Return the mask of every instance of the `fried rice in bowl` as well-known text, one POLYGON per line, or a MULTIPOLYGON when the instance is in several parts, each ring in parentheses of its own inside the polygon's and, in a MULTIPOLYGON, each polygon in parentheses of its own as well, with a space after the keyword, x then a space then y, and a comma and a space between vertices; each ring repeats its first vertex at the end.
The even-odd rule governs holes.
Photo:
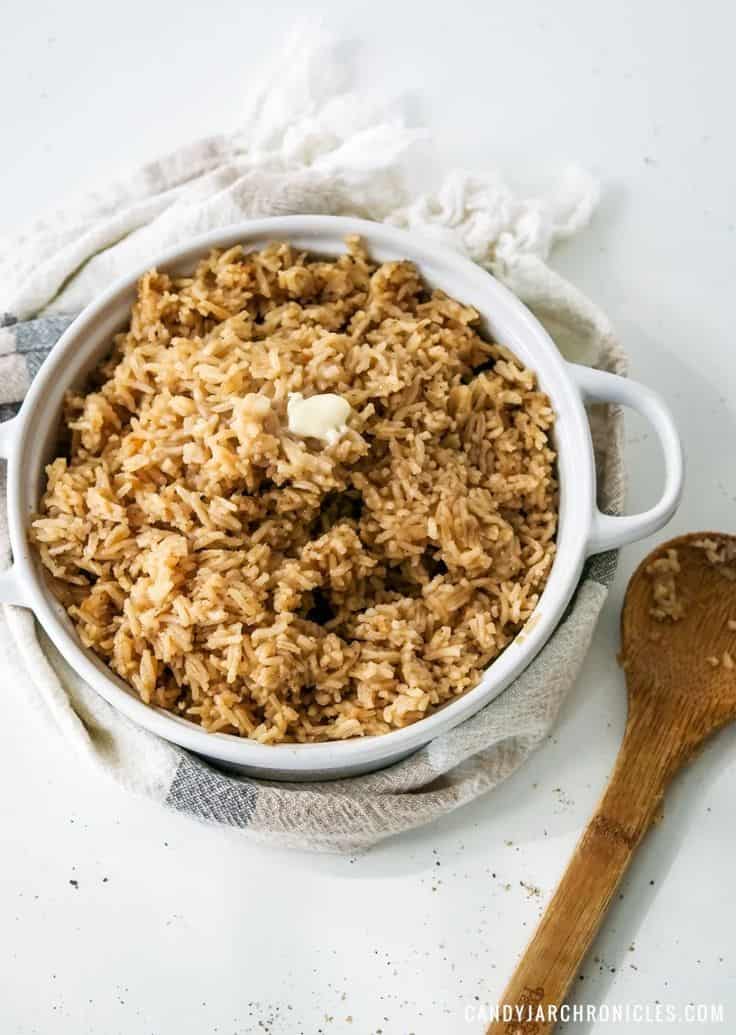
POLYGON ((254 251, 240 245, 212 249, 187 277, 153 270, 141 277, 129 321, 81 389, 66 393, 62 441, 46 470, 46 485, 29 530, 54 594, 67 611, 81 641, 145 702, 203 727, 268 745, 313 743, 381 735, 413 725, 474 688, 489 665, 514 641, 536 609, 555 557, 559 505, 552 405, 531 371, 503 345, 483 333, 476 308, 428 286, 411 260, 375 261, 358 237, 350 236, 339 258, 324 259, 281 240, 254 251), (343 399, 346 421, 331 434, 318 438, 289 420, 294 400, 343 399))

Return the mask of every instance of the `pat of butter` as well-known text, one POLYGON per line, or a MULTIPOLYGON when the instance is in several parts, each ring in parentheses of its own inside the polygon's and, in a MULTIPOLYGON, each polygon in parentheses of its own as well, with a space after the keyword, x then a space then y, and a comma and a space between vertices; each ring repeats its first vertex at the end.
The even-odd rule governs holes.
POLYGON ((330 444, 334 443, 346 429, 346 423, 351 411, 350 403, 339 395, 330 393, 315 395, 305 399, 300 393, 290 393, 287 406, 288 426, 290 432, 300 436, 315 438, 330 444))

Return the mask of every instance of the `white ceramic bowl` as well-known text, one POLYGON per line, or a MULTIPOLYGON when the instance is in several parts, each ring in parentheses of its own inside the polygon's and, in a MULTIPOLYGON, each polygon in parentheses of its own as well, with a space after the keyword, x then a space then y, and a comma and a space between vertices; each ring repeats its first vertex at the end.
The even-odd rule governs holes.
POLYGON ((320 744, 267 746, 226 734, 208 734, 195 724, 146 704, 91 652, 83 648, 66 613, 47 588, 27 538, 28 519, 37 507, 44 480, 44 466, 55 453, 63 397, 68 389, 79 386, 109 348, 112 336, 126 323, 140 271, 114 285, 76 319, 60 339, 36 376, 17 417, 0 426, 0 455, 8 459, 8 513, 13 566, 0 575, 0 601, 30 608, 63 656, 80 675, 110 703, 146 729, 223 765, 266 778, 300 780, 331 778, 371 771, 396 761, 473 715, 497 696, 528 665, 553 632, 573 594, 587 556, 637 540, 659 529, 673 514, 681 493, 683 466, 678 436, 670 412, 656 394, 629 380, 566 362, 538 321, 508 290, 474 263, 402 231, 366 221, 322 216, 295 216, 248 222, 213 232, 150 262, 161 270, 185 273, 210 249, 242 243, 251 250, 275 239, 288 240, 299 248, 333 257, 342 252, 347 234, 361 234, 376 261, 408 258, 416 263, 429 284, 475 306, 483 318, 486 332, 512 349, 524 364, 534 370, 556 413, 555 435, 561 492, 557 556, 535 614, 536 622, 495 660, 474 689, 413 726, 378 737, 320 744), (658 504, 642 514, 624 517, 605 516, 596 507, 594 457, 584 403, 589 400, 604 400, 633 407, 652 422, 664 452, 665 486, 658 504))

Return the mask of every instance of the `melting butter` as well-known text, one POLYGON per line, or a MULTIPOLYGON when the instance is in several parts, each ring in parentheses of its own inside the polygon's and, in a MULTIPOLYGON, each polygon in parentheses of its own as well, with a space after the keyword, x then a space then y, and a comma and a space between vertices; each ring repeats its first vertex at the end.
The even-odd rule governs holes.
POLYGON ((287 408, 288 425, 289 431, 299 436, 315 438, 328 444, 334 443, 346 429, 347 421, 351 411, 350 404, 341 396, 333 393, 319 394, 305 399, 300 393, 290 393, 287 408))

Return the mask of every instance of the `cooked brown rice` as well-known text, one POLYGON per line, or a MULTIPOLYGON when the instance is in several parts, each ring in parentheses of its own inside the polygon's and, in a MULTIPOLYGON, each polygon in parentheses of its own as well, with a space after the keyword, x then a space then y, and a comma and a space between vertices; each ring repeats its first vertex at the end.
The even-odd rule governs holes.
POLYGON ((668 619, 674 622, 680 620, 684 614, 684 606, 678 594, 677 577, 680 571, 680 564, 677 549, 670 548, 662 555, 647 565, 646 574, 652 579, 652 590, 653 602, 649 612, 657 621, 664 621, 668 619))
POLYGON ((554 558, 557 515, 555 457, 549 438, 554 413, 532 374, 504 348, 481 338, 477 311, 427 287, 411 262, 372 263, 356 238, 335 262, 311 258, 282 243, 246 255, 241 247, 211 253, 191 276, 177 279, 153 270, 141 279, 128 330, 116 336, 112 353, 97 369, 85 394, 68 396, 65 414, 70 439, 47 469, 47 487, 30 534, 82 640, 147 701, 215 730, 238 734, 266 743, 318 741, 384 733, 416 721, 475 685, 485 667, 513 640, 534 610, 554 558), (339 393, 353 407, 348 429, 331 445, 296 437, 286 427, 288 396, 339 393))
POLYGON ((730 537, 716 540, 708 537, 694 541, 693 546, 703 550, 709 563, 715 567, 721 575, 731 581, 736 581, 736 546, 730 537))

